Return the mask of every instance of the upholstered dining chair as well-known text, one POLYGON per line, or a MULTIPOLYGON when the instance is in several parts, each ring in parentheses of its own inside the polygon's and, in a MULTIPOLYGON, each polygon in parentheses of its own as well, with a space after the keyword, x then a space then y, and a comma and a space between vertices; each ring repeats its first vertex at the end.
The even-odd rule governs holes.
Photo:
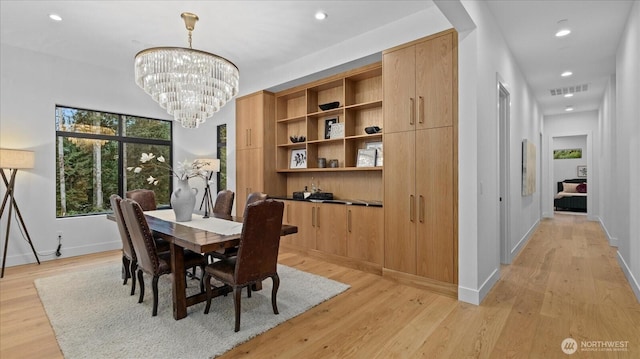
MULTIPOLYGON (((219 250, 214 252, 208 253, 210 255, 215 258, 222 259, 231 257, 236 256, 238 251, 238 247, 230 247, 232 248, 227 248, 219 250)), ((253 192, 248 195, 246 202, 246 205, 259 201, 268 199, 266 193, 257 192, 253 192)))
POLYGON ((133 274, 137 266, 137 261, 136 257, 127 228, 126 227, 120 206, 122 199, 119 195, 115 194, 110 196, 110 203, 113 210, 122 243, 122 258, 124 277, 123 285, 126 285, 129 278, 131 278, 132 282, 131 292, 130 295, 134 295, 136 284, 136 276, 131 274, 133 274))
POLYGON ((242 288, 247 287, 248 297, 251 297, 251 286, 258 283, 267 278, 272 278, 273 284, 271 298, 274 314, 278 314, 276 299, 280 281, 277 271, 277 260, 284 207, 284 203, 271 199, 259 201, 246 206, 243 217, 244 222, 237 256, 212 263, 205 267, 204 281, 207 293, 207 302, 204 313, 208 314, 211 305, 212 291, 211 277, 212 277, 233 288, 234 294, 235 322, 235 332, 240 331, 241 299, 242 288))
POLYGON ((140 205, 144 211, 155 210, 157 209, 157 205, 155 197, 155 192, 151 190, 145 189, 135 189, 126 192, 126 198, 132 199, 140 204, 140 205))
MULTIPOLYGON (((170 253, 166 252, 158 253, 154 239, 141 207, 138 203, 130 199, 126 199, 121 202, 121 207, 124 219, 130 235, 131 241, 137 257, 137 275, 140 286, 140 296, 138 302, 141 303, 144 298, 144 283, 143 272, 153 277, 152 283, 153 299, 152 317, 157 315, 158 299, 158 281, 160 276, 164 274, 168 274, 172 272, 170 257, 170 253)), ((206 263, 205 257, 197 253, 185 249, 184 258, 185 268, 201 267, 203 270, 206 263)), ((204 291, 202 279, 199 286, 202 293, 204 291)), ((184 275, 187 273, 174 273, 174 275, 184 275)))
POLYGON ((235 192, 228 190, 221 190, 217 195, 212 212, 214 214, 230 216, 232 211, 234 198, 235 198, 235 192))

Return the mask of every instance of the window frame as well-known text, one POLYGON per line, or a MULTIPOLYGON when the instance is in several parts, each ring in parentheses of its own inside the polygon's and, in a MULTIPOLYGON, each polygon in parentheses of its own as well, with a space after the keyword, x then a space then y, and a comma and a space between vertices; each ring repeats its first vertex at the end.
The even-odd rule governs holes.
MULTIPOLYGON (((126 170, 124 166, 124 148, 123 144, 142 144, 168 146, 171 154, 171 158, 167 163, 173 169, 173 162, 174 153, 173 142, 173 121, 142 116, 83 108, 65 105, 55 104, 54 118, 57 122, 57 114, 58 108, 66 108, 81 111, 97 112, 117 116, 118 120, 117 132, 115 135, 111 135, 66 131, 57 130, 58 126, 56 121, 55 128, 55 146, 57 149, 59 137, 68 138, 76 138, 98 140, 114 141, 118 142, 118 194, 123 198, 125 197, 124 188, 124 174, 126 170), (169 124, 170 139, 166 140, 123 136, 125 117, 130 117, 149 120, 162 121, 169 124)), ((58 200, 56 195, 56 219, 101 215, 112 212, 112 210, 106 210, 102 212, 87 213, 68 215, 58 215, 58 200)), ((59 173, 56 165, 54 186, 57 186, 59 173)), ((169 195, 173 190, 173 181, 169 181, 169 195)), ((54 150, 54 161, 57 164, 58 151, 54 150)), ((57 187, 53 192, 57 194, 57 187)))

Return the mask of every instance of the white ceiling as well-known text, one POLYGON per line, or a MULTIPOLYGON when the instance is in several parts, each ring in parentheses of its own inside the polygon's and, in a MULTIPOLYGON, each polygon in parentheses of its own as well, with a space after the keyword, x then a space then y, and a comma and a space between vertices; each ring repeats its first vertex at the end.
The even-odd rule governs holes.
MULTIPOLYGON (((131 1, 26 1, 0 0, 0 41, 5 44, 112 68, 133 68, 133 58, 138 51, 153 46, 188 46, 187 33, 179 13, 186 11, 196 13, 200 18, 193 34, 193 48, 215 53, 232 61, 240 68, 242 78, 281 65, 433 6, 430 0, 398 1, 131 1), (313 16, 319 9, 330 15, 324 22, 316 21, 313 16), (63 17, 63 22, 53 22, 47 17, 52 12, 63 17)), ((562 113, 568 103, 578 111, 598 108, 607 77, 615 72, 615 49, 633 1, 491 1, 487 2, 545 114, 562 113), (590 90, 571 99, 551 98, 549 88, 589 83, 590 90), (574 32, 566 39, 558 40, 553 35, 559 19, 567 19, 574 32), (571 79, 561 79, 558 74, 569 68, 575 73, 571 79)))

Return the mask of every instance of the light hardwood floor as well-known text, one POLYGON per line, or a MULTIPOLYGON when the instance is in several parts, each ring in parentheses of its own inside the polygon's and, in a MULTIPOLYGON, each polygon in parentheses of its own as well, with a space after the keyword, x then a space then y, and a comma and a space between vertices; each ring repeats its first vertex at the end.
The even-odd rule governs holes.
MULTIPOLYGON (((347 292, 229 351, 222 358, 487 358, 564 358, 560 345, 563 339, 573 336, 580 346, 582 341, 628 341, 627 352, 595 352, 581 351, 569 357, 619 358, 640 358, 640 307, 616 261, 616 249, 609 247, 598 223, 586 221, 585 216, 558 215, 552 220, 543 220, 528 244, 510 266, 503 266, 501 278, 480 306, 467 304, 419 289, 397 284, 377 276, 288 252, 281 253, 280 263, 328 277, 352 285, 347 292)), ((15 358, 58 358, 63 357, 33 284, 33 279, 121 260, 118 251, 103 253, 9 268, 0 282, 0 357, 4 359, 15 358)))

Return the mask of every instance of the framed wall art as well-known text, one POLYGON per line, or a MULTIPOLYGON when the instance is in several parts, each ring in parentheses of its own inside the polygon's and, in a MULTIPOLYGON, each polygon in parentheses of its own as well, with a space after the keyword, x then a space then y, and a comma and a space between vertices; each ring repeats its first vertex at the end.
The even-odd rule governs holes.
POLYGON ((293 169, 300 169, 307 168, 307 153, 306 149, 294 149, 291 151, 290 168, 293 169))

